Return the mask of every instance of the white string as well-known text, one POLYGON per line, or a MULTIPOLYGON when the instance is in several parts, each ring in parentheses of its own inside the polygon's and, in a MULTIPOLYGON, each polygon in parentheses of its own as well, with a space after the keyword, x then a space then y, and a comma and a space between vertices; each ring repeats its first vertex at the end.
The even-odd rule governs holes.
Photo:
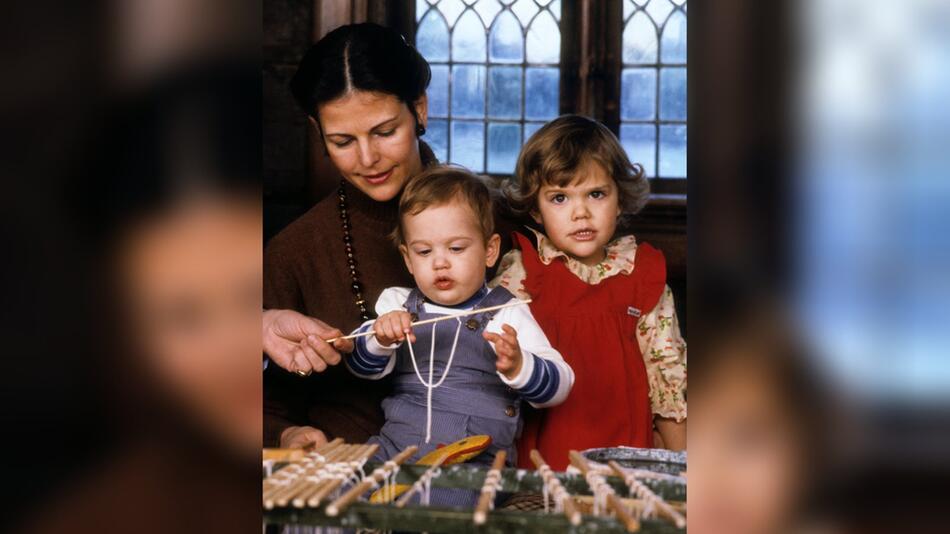
POLYGON ((613 490, 607 483, 603 476, 593 470, 588 470, 585 478, 592 490, 594 496, 593 503, 593 515, 597 516, 606 511, 606 499, 608 494, 614 494, 613 490))
POLYGON ((554 513, 559 513, 563 511, 564 501, 570 497, 570 496, 547 464, 543 464, 539 467, 538 471, 542 478, 543 483, 542 490, 545 508, 545 512, 549 513, 549 495, 554 504, 554 513))
POLYGON ((456 349, 462 323, 460 318, 456 317, 458 324, 449 357, 445 368, 438 382, 433 384, 434 355, 436 334, 436 323, 432 323, 432 328, 429 369, 429 381, 424 380, 418 368, 413 348, 412 342, 407 339, 408 346, 414 370, 419 380, 427 389, 427 407, 426 438, 425 443, 429 443, 431 439, 432 407, 432 400, 433 390, 441 385, 446 378, 451 367, 456 349))

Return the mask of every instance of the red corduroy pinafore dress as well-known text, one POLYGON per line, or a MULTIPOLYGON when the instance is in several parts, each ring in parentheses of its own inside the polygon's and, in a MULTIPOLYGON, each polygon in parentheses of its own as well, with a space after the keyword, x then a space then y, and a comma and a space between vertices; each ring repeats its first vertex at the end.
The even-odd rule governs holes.
POLYGON ((524 430, 518 446, 519 467, 533 468, 529 455, 532 449, 538 449, 552 468, 561 472, 569 465, 568 450, 618 446, 653 447, 652 418, 646 369, 636 336, 638 317, 653 310, 661 297, 666 281, 665 259, 660 251, 645 243, 637 244, 634 270, 628 275, 620 274, 609 277, 595 285, 587 284, 569 271, 564 261, 558 259, 545 266, 531 241, 520 233, 514 233, 514 243, 521 249, 526 275, 524 287, 532 299, 530 309, 551 343, 563 356, 576 373, 573 388, 564 404, 541 410, 526 410, 524 430))

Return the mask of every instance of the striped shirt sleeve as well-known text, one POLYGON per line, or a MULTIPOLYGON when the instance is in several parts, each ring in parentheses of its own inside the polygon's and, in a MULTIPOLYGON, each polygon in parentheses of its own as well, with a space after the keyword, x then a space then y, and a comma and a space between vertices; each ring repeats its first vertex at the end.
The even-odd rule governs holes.
MULTIPOLYGON (((385 347, 378 344, 373 336, 364 336, 356 339, 354 351, 345 357, 345 364, 352 373, 360 377, 370 379, 380 379, 392 372, 395 362, 393 355, 397 346, 385 347)), ((373 321, 367 321, 353 333, 367 332, 373 326, 373 321)))
MULTIPOLYGON (((390 374, 395 367, 395 360, 394 353, 400 344, 385 346, 379 344, 373 335, 356 338, 354 352, 344 358, 345 364, 350 371, 357 376, 368 379, 380 379, 390 374)), ((403 309, 401 303, 405 301, 410 289, 394 287, 385 289, 381 294, 375 307, 378 316, 389 312, 403 309)), ((368 331, 373 327, 374 319, 365 322, 353 332, 354 334, 368 331)))

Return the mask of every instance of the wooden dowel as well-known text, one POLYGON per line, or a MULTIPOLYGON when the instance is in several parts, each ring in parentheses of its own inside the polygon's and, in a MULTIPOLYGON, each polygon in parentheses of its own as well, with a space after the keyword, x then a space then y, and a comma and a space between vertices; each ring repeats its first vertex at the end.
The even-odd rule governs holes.
MULTIPOLYGON (((403 493, 395 503, 397 507, 401 508, 405 506, 412 497, 418 490, 418 480, 404 493, 403 493)), ((446 456, 442 455, 420 476, 420 480, 425 477, 431 477, 433 472, 437 469, 439 469, 445 460, 446 456)))
POLYGON ((275 506, 286 506, 290 499, 304 488, 313 483, 307 480, 307 477, 314 475, 325 463, 331 463, 337 461, 346 454, 347 445, 336 447, 326 453, 324 462, 315 462, 300 471, 295 481, 287 486, 283 486, 277 491, 270 494, 268 499, 264 502, 265 508, 270 509, 275 506))
MULTIPOLYGON (((361 495, 371 488, 375 482, 377 484, 391 474, 387 469, 381 473, 377 471, 352 488, 339 498, 326 507, 325 512, 328 516, 332 517, 336 516, 361 495)), ((391 461, 397 465, 401 465, 404 461, 410 457, 419 449, 413 444, 395 456, 391 461)))
POLYGON ((289 500, 303 490, 314 483, 307 480, 308 477, 314 475, 327 463, 331 463, 339 461, 347 455, 352 446, 344 444, 341 438, 337 438, 326 447, 322 448, 324 461, 313 461, 301 471, 294 482, 286 486, 282 486, 277 490, 269 494, 265 503, 265 508, 270 509, 274 506, 286 506, 289 500))
POLYGON ((506 458, 506 450, 500 450, 496 455, 490 469, 486 475, 486 482, 483 486, 480 497, 473 515, 473 520, 476 525, 483 525, 486 521, 490 504, 495 497, 496 492, 494 486, 490 487, 486 484, 490 478, 500 477, 500 471, 504 466, 506 458))
MULTIPOLYGON (((409 326, 418 326, 427 324, 476 314, 531 303, 531 299, 520 300, 499 305, 478 309, 469 310, 450 314, 434 318, 414 322, 409 326)), ((370 331, 327 339, 326 343, 332 343, 338 340, 352 339, 366 336, 375 335, 375 331, 371 330, 370 331)))
MULTIPOLYGON (((345 481, 337 479, 329 481, 321 488, 313 493, 307 500, 306 505, 309 507, 315 507, 328 495, 338 488, 345 481)), ((365 445, 357 452, 359 459, 371 457, 379 447, 378 443, 377 444, 365 445)))
MULTIPOLYGON (((321 480, 316 482, 306 481, 299 490, 290 495, 292 499, 292 505, 297 508, 303 508, 306 504, 306 498, 316 492, 319 488, 327 483, 327 480, 321 480)), ((333 460, 325 463, 333 463, 348 462, 353 458, 357 457, 357 451, 361 449, 362 445, 350 445, 343 448, 342 454, 334 456, 333 460)), ((324 463, 314 470, 313 474, 325 467, 324 463)))
MULTIPOLYGON (((565 495, 561 503, 563 511, 571 524, 575 526, 579 525, 581 521, 581 515, 574 504, 573 498, 565 492, 565 495)), ((539 471, 544 466, 550 469, 547 463, 543 458, 538 450, 534 449, 530 452, 530 458, 539 471)), ((554 480, 557 486, 561 486, 560 482, 555 476, 554 480)), ((548 480, 544 480, 544 484, 548 484, 548 480)))
MULTIPOLYGON (((679 528, 684 528, 686 525, 686 520, 684 516, 674 509, 664 500, 655 494, 654 492, 644 485, 644 487, 655 499, 655 503, 664 517, 672 522, 679 528)), ((610 460, 608 464, 615 474, 626 481, 627 474, 616 461, 610 460)))
MULTIPOLYGON (((638 532, 640 527, 640 522, 629 513, 612 489, 606 494, 607 501, 609 505, 614 511, 616 515, 624 524, 628 532, 638 532)), ((571 463, 577 467, 582 473, 586 477, 590 470, 587 460, 576 450, 570 450, 569 455, 571 463)))

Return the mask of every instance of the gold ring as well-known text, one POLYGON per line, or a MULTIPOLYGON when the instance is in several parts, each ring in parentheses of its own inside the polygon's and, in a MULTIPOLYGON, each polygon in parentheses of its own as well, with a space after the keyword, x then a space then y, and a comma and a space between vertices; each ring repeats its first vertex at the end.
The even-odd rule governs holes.
POLYGON ((298 375, 302 377, 306 377, 310 375, 312 371, 308 370, 303 370, 299 369, 295 371, 298 375))

